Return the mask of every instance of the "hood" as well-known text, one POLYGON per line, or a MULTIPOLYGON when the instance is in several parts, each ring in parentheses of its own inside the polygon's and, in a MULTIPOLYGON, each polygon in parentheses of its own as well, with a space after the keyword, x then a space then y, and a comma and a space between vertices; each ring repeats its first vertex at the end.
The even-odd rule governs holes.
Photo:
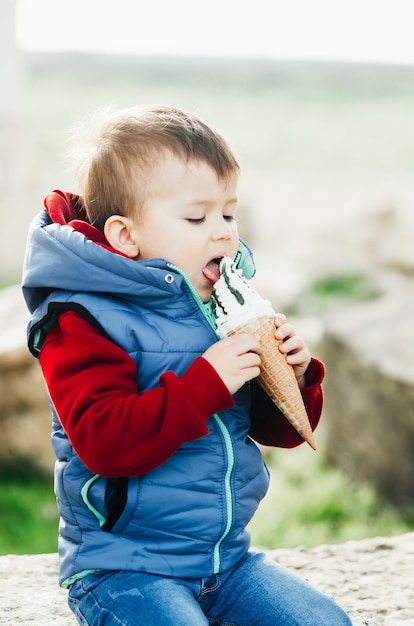
MULTIPOLYGON (((31 314, 54 290, 94 293, 105 293, 117 297, 135 301, 142 306, 153 306, 169 298, 173 307, 180 300, 177 296, 182 293, 184 277, 163 259, 133 260, 118 252, 109 245, 102 232, 87 222, 86 214, 82 200, 79 196, 69 193, 55 190, 44 199, 45 209, 34 218, 29 230, 23 269, 22 287, 25 300, 31 314), (166 280, 166 276, 174 273, 174 280, 166 280)), ((236 260, 237 265, 246 268, 242 271, 249 277, 255 272, 251 252, 242 242, 236 260)))

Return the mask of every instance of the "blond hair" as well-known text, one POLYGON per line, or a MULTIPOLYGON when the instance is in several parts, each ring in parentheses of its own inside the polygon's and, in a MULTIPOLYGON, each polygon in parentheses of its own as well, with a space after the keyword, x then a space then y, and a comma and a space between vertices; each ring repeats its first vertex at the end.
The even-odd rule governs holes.
POLYGON ((92 132, 92 140, 89 149, 85 150, 79 141, 79 128, 71 138, 74 148, 69 151, 72 161, 72 169, 77 177, 89 222, 102 231, 109 216, 117 214, 129 217, 141 209, 145 200, 146 182, 157 164, 160 156, 166 150, 187 162, 192 159, 204 162, 212 167, 220 179, 226 179, 239 171, 239 164, 229 145, 221 135, 194 115, 177 108, 169 106, 148 106, 150 107, 126 109, 115 114, 95 114, 87 129, 92 132))

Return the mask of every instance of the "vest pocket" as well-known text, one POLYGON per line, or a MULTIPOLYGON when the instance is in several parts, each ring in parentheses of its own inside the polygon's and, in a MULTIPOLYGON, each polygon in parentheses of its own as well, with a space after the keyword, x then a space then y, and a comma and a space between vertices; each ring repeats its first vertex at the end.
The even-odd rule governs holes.
POLYGON ((128 482, 128 478, 124 477, 118 478, 108 478, 107 481, 105 496, 105 503, 107 511, 107 517, 105 522, 102 527, 102 529, 109 532, 120 518, 125 508, 127 500, 128 482))
POLYGON ((108 532, 111 531, 122 515, 125 509, 127 501, 128 485, 128 478, 124 477, 114 478, 104 478, 95 473, 84 485, 81 491, 82 500, 97 520, 101 529, 108 532))

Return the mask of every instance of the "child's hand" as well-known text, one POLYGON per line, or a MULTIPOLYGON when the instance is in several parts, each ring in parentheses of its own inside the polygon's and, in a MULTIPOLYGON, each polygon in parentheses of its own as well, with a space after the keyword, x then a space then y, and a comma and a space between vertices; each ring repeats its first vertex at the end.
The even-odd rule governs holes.
POLYGON ((293 326, 286 322, 286 315, 277 313, 275 319, 275 325, 276 329, 275 334, 276 339, 281 342, 279 346, 280 352, 286 355, 287 362, 292 365, 299 385, 302 389, 305 385, 305 373, 311 360, 311 356, 308 348, 304 341, 296 334, 293 326))
POLYGON ((244 383, 257 377, 260 373, 260 364, 261 360, 259 355, 261 348, 260 342, 254 334, 245 333, 247 334, 233 335, 221 340, 209 347, 203 356, 214 368, 232 395, 242 387, 244 383))

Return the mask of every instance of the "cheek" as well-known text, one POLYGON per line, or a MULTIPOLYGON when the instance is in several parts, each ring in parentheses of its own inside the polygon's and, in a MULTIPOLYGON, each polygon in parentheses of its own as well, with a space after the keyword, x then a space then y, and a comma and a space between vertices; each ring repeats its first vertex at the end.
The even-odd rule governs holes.
POLYGON ((235 255, 238 249, 240 239, 237 224, 234 228, 232 235, 232 238, 231 245, 233 249, 234 255, 235 255))

